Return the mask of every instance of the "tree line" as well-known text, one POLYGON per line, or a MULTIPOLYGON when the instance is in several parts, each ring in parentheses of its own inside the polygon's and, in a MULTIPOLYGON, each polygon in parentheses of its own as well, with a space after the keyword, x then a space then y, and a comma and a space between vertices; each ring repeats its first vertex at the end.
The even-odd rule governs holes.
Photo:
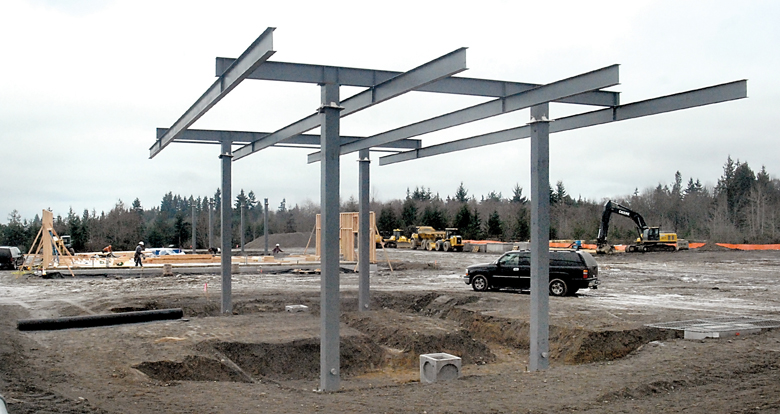
MULTIPOLYGON (((771 179, 764 166, 756 174, 748 164, 728 157, 715 187, 709 188, 692 178, 685 182, 680 172, 675 173, 672 182, 643 190, 614 200, 640 213, 649 225, 677 233, 680 238, 731 243, 779 243, 780 237, 780 180, 771 179)), ((157 207, 144 208, 138 198, 129 206, 120 200, 108 213, 85 210, 79 215, 71 208, 66 217, 56 215, 54 226, 59 235, 70 235, 75 251, 98 251, 110 244, 116 250, 131 250, 141 239, 149 246, 191 247, 193 225, 196 232, 196 248, 203 249, 220 244, 221 194, 218 188, 213 196, 186 197, 168 192, 157 207), (212 223, 212 237, 209 245, 209 215, 212 223)), ((384 235, 391 235, 394 229, 401 229, 408 237, 417 225, 428 225, 438 229, 456 227, 466 240, 527 241, 530 234, 530 206, 521 186, 516 183, 507 197, 497 190, 476 198, 462 182, 451 195, 443 197, 424 186, 408 189, 404 198, 381 202, 372 199, 369 206, 377 215, 377 230, 384 235)), ((551 208, 550 239, 596 239, 605 199, 597 201, 571 197, 561 180, 549 189, 551 208)), ((239 244, 242 230, 247 242, 265 234, 264 204, 251 190, 246 194, 242 188, 232 204, 232 244, 239 244), (244 226, 240 225, 243 210, 244 226)), ((268 212, 268 233, 312 232, 320 206, 309 202, 289 207, 284 199, 268 212)), ((41 227, 40 216, 24 220, 15 209, 9 215, 7 224, 0 224, 0 244, 17 246, 27 251, 41 227)), ((609 239, 612 243, 627 242, 635 238, 637 233, 632 221, 612 218, 609 239)), ((358 211, 358 201, 352 197, 341 204, 341 211, 358 211)))

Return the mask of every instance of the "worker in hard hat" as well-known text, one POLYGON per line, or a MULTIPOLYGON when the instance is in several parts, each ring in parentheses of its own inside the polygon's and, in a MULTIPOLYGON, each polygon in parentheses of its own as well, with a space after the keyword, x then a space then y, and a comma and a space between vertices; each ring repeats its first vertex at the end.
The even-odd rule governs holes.
POLYGON ((135 266, 139 266, 143 267, 142 261, 144 246, 144 242, 140 241, 137 246, 135 250, 134 261, 135 259, 135 266))
POLYGON ((272 252, 275 254, 283 252, 278 243, 277 243, 275 247, 272 252))

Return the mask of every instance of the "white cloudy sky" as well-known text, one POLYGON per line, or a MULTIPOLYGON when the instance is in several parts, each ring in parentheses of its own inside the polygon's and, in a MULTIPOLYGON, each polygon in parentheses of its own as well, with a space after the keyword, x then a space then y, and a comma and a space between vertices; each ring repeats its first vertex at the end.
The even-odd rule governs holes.
MULTIPOLYGON (((572 195, 597 200, 672 182, 675 171, 714 186, 727 156, 747 162, 757 171, 763 164, 774 177, 780 172, 780 152, 776 148, 780 91, 780 2, 772 1, 461 1, 327 2, 84 0, 19 0, 0 2, 0 142, 2 157, 0 169, 0 223, 15 209, 28 219, 47 207, 64 216, 69 209, 107 211, 120 199, 128 204, 138 197, 145 207, 157 206, 165 193, 211 196, 221 183, 217 146, 173 144, 152 160, 148 158, 156 127, 169 127, 214 81, 214 57, 237 57, 269 26, 276 27, 272 60, 406 71, 460 47, 468 47, 468 69, 462 76, 540 83, 548 83, 613 64, 621 64, 621 84, 613 88, 625 103, 741 79, 748 79, 748 99, 552 135, 550 181, 561 180, 572 195)), ((371 195, 380 201, 404 197, 407 187, 426 186, 443 197, 454 193, 460 181, 477 198, 494 190, 509 196, 515 183, 529 189, 529 141, 525 140, 381 167, 373 153, 371 195)), ((320 103, 317 86, 247 80, 192 127, 207 129, 273 131, 312 113, 320 103)), ((272 148, 233 163, 233 189, 252 190, 275 208, 284 197, 290 204, 319 201, 319 164, 306 164, 307 149, 272 148)), ((373 134, 482 101, 473 99, 413 92, 342 120, 342 134, 373 134)), ((525 124, 530 114, 522 111, 422 138, 424 145, 525 124)), ((341 194, 344 200, 357 192, 357 155, 342 156, 341 194)), ((580 109, 553 104, 550 116, 559 117, 580 109)), ((344 87, 342 98, 357 91, 344 87)))

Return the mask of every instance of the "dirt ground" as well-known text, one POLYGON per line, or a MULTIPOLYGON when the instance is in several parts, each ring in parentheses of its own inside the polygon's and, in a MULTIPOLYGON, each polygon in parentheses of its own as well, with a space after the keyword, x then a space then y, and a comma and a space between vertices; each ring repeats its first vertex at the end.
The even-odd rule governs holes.
POLYGON ((411 251, 402 249, 379 252, 378 272, 373 273, 371 311, 357 313, 358 274, 342 273, 341 391, 319 393, 319 274, 244 272, 233 276, 234 316, 220 316, 219 274, 129 277, 96 277, 49 279, 0 272, 0 392, 7 400, 10 413, 236 413, 346 412, 483 413, 497 412, 549 413, 568 412, 591 413, 755 413, 780 412, 780 329, 720 339, 686 340, 679 331, 650 328, 647 324, 726 316, 751 316, 780 320, 780 252, 740 252, 703 248, 697 251, 599 256, 601 288, 581 291, 574 297, 550 298, 551 369, 527 373, 530 299, 528 292, 475 292, 461 280, 466 265, 495 260, 495 254, 411 251), (20 332, 15 324, 20 319, 83 315, 164 308, 183 308, 185 319, 91 328, 20 332), (419 382, 419 354, 445 351, 462 357, 461 379, 431 384, 419 382), (308 305, 309 312, 285 313, 285 305, 308 305))

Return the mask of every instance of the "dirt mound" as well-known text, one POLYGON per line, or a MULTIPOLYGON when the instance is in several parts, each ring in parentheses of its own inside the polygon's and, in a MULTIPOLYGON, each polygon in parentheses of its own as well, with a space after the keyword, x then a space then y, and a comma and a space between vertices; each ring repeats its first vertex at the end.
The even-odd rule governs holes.
POLYGON ((197 356, 186 356, 182 362, 168 361, 164 361, 144 362, 133 367, 144 373, 151 378, 161 381, 218 381, 241 382, 248 382, 240 373, 213 359, 197 356))
MULTIPOLYGON (((294 247, 305 248, 308 242, 310 245, 309 248, 313 251, 315 243, 313 237, 309 243, 309 240, 311 233, 295 232, 297 233, 285 233, 269 234, 268 241, 269 250, 273 248, 278 243, 282 249, 289 247, 294 247)), ((265 236, 261 236, 244 245, 246 249, 265 249, 265 236)))
POLYGON ((709 242, 707 242, 702 246, 694 250, 695 251, 729 251, 732 250, 726 247, 720 246, 715 243, 709 242))

